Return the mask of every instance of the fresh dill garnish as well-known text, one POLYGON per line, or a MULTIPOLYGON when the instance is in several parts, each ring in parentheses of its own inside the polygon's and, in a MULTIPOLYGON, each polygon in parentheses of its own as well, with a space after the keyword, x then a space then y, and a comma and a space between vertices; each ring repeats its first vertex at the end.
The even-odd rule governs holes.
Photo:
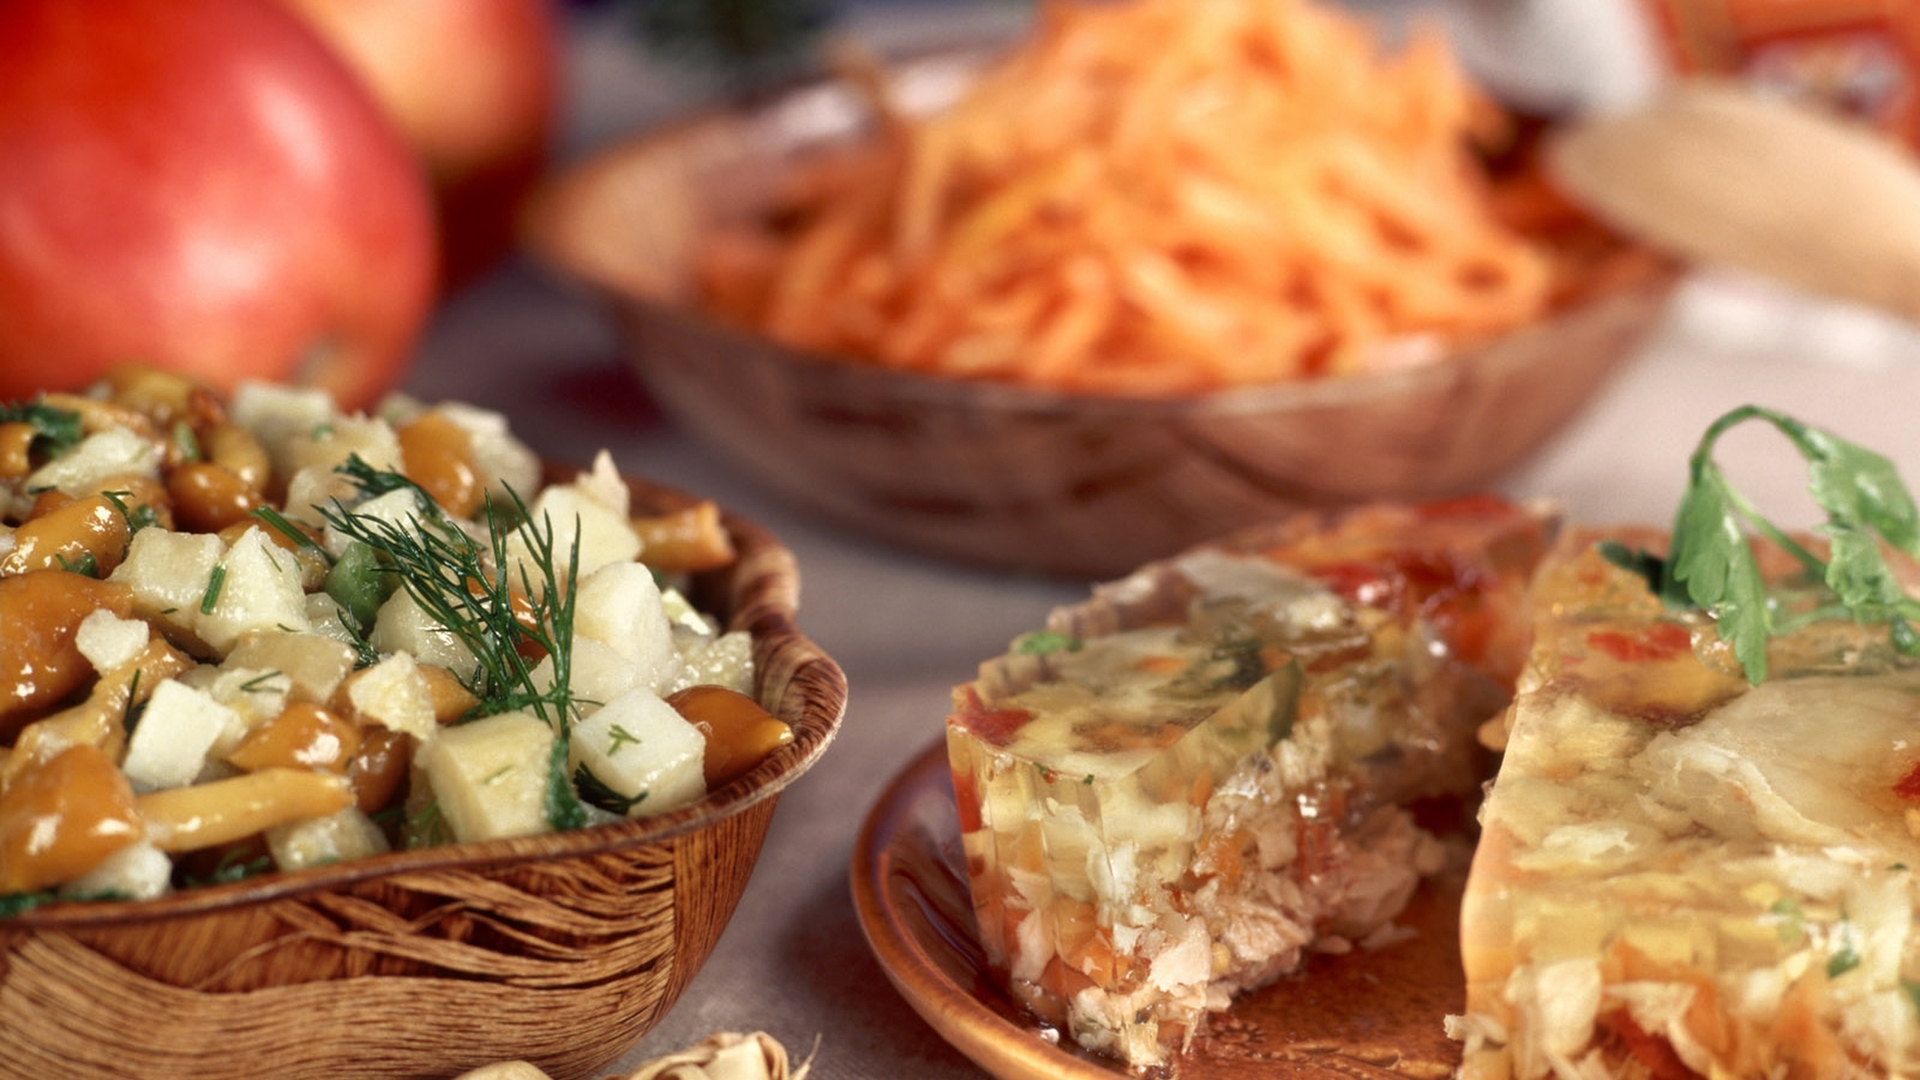
POLYGON ((266 873, 274 869, 271 857, 263 855, 248 859, 242 852, 242 848, 225 852, 213 869, 204 874, 180 873, 179 884, 183 889, 239 881, 266 873))
POLYGON ((204 455, 201 446, 190 424, 183 420, 175 422, 170 433, 171 440, 180 461, 187 463, 200 461, 204 455))
POLYGON ((558 565, 552 521, 534 522, 516 491, 507 490, 517 525, 505 527, 490 497, 483 504, 487 549, 450 519, 423 489, 398 474, 374 469, 356 455, 338 468, 366 497, 404 487, 415 492, 423 507, 406 528, 389 520, 356 513, 338 502, 318 509, 329 526, 376 551, 422 611, 445 628, 472 654, 478 666, 469 687, 481 703, 470 715, 483 716, 524 709, 545 720, 557 735, 547 765, 546 814, 554 829, 575 829, 587 823, 586 811, 566 772, 574 706, 570 693, 572 640, 579 547, 577 528, 564 566, 558 565), (518 535, 527 552, 516 583, 512 578, 509 538, 518 535), (552 661, 552 679, 544 688, 532 677, 539 655, 552 661), (516 613, 515 583, 524 597, 524 609, 516 613))
POLYGON ((5 894, 0 896, 0 918, 10 918, 50 903, 57 902, 60 898, 56 891, 50 889, 41 891, 5 894))
POLYGON ((640 745, 642 739, 628 731, 623 725, 613 724, 609 730, 608 755, 617 754, 620 748, 625 745, 640 745))
POLYGON ((105 890, 68 893, 64 894, 54 888, 41 891, 0 895, 0 919, 16 916, 45 905, 62 901, 97 902, 133 899, 129 894, 119 890, 105 890))
POLYGON ((216 608, 219 596, 223 588, 226 575, 226 567, 222 564, 216 564, 211 571, 207 588, 199 606, 199 611, 203 614, 211 614, 216 608))
POLYGON ((78 557, 70 560, 65 554, 55 553, 55 558, 62 570, 88 577, 100 577, 98 561, 92 552, 82 551, 78 557))
POLYGON ((1829 979, 1835 978, 1861 965, 1862 959, 1855 945, 1855 937, 1852 924, 1843 908, 1840 914, 1841 920, 1837 928, 1837 948, 1829 957, 1826 967, 1826 972, 1829 979))
POLYGON ((451 841, 451 833, 438 800, 426 803, 405 822, 406 847, 415 849, 440 845, 451 841))
POLYGON ((350 618, 342 618, 339 622, 340 628, 348 639, 356 654, 355 661, 357 668, 369 667, 379 662, 382 658, 359 627, 352 625, 350 618))
POLYGON ((627 815, 633 807, 644 801, 648 793, 644 790, 631 797, 624 796, 610 788, 582 763, 575 769, 573 781, 584 801, 600 809, 622 816, 627 815))
POLYGON ((265 692, 273 688, 272 683, 283 676, 283 672, 276 669, 263 672, 241 684, 239 688, 242 692, 250 693, 265 692))
POLYGON ((371 498, 397 490, 407 490, 413 493, 418 512, 437 520, 445 520, 445 513, 431 494, 414 481, 398 471, 377 469, 355 453, 334 470, 348 478, 360 492, 363 498, 371 498))
POLYGON ((1890 459, 1773 410, 1748 404, 1725 413, 1706 429, 1689 462, 1689 482, 1676 512, 1666 559, 1610 542, 1601 547, 1608 560, 1646 578, 1654 592, 1672 607, 1697 607, 1710 615, 1753 685, 1767 677, 1767 640, 1823 618, 1848 617, 1861 625, 1887 624, 1891 644, 1904 655, 1920 655, 1920 601, 1906 595, 1881 551, 1880 544, 1920 557, 1920 514, 1890 459), (1766 421, 1787 438, 1808 464, 1810 494, 1827 518, 1815 531, 1828 539, 1829 557, 1823 561, 1760 514, 1733 486, 1712 457, 1715 444, 1726 431, 1748 420, 1766 421), (1804 566, 1810 578, 1823 583, 1832 599, 1807 612, 1785 613, 1770 601, 1749 538, 1753 533, 1775 544, 1804 566))
POLYGON ((278 510, 270 506, 264 505, 253 510, 252 515, 258 518, 293 542, 297 547, 306 548, 326 554, 325 549, 278 510))
POLYGON ((83 436, 81 416, 76 412, 50 406, 39 400, 27 402, 16 402, 0 405, 0 423, 23 423, 32 427, 33 435, 29 444, 29 453, 36 456, 57 456, 80 442, 83 436))
POLYGON ((122 721, 123 732, 128 735, 132 734, 144 712, 145 702, 139 699, 138 693, 143 672, 143 668, 136 668, 130 678, 127 693, 127 699, 122 721))
POLYGON ((152 505, 144 503, 137 506, 130 506, 126 500, 132 497, 133 492, 125 490, 107 490, 100 493, 119 513, 128 526, 130 535, 138 532, 142 529, 159 523, 158 513, 152 505))

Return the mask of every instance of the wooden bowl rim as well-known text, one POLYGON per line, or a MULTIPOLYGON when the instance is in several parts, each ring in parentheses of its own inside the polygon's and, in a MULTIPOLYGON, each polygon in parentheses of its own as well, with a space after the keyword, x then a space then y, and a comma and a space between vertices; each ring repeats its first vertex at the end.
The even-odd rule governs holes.
MULTIPOLYGON (((790 550, 759 523, 722 508, 721 518, 738 551, 734 564, 698 577, 706 585, 722 584, 731 597, 727 628, 751 630, 761 700, 768 701, 767 677, 780 675, 779 690, 799 689, 798 710, 782 709, 794 729, 795 740, 747 773, 695 803, 663 814, 536 836, 395 851, 296 872, 275 872, 244 880, 185 889, 152 900, 75 900, 42 905, 0 920, 8 931, 58 931, 160 922, 421 873, 454 870, 478 871, 538 861, 581 858, 653 845, 703 829, 780 794, 818 761, 838 732, 845 711, 847 686, 843 669, 797 627, 798 571, 790 550)), ((666 509, 705 501, 665 484, 628 478, 637 505, 666 509)), ((547 463, 546 480, 571 478, 579 469, 547 463)))
MULTIPOLYGON (((1663 257, 1631 284, 1576 295, 1529 322, 1491 336, 1454 345, 1431 362, 1344 376, 1234 386, 1183 396, 1078 393, 1002 380, 932 374, 786 345, 640 287, 604 256, 600 207, 617 196, 623 174, 683 142, 696 142, 707 133, 754 126, 803 97, 851 93, 842 80, 829 77, 806 82, 773 99, 745 107, 711 106, 619 139, 547 178, 534 193, 522 218, 521 235, 529 254, 568 282, 650 319, 686 327, 728 346, 735 359, 752 365, 777 364, 826 383, 840 380, 891 400, 1039 416, 1087 415, 1152 421, 1202 417, 1271 415, 1348 406, 1371 399, 1434 395, 1469 379, 1494 376, 1537 362, 1538 352, 1527 344, 1552 333, 1557 322, 1625 295, 1670 295, 1683 277, 1683 267, 1663 257)), ((978 63, 992 46, 975 43, 910 56, 889 67, 895 73, 918 67, 978 63)), ((819 143, 799 140, 778 146, 774 155, 819 143)), ((1622 246, 1658 255, 1652 248, 1623 239, 1622 246)))

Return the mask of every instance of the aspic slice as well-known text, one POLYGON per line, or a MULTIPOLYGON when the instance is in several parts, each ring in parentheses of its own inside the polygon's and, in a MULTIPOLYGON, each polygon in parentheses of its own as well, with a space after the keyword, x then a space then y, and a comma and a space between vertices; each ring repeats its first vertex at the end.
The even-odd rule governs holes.
MULTIPOLYGON (((1894 651, 1884 630, 1843 619, 1816 621, 1769 644, 1769 678, 1752 686, 1705 614, 1662 604, 1640 576, 1609 563, 1596 544, 1607 533, 1570 533, 1542 568, 1532 602, 1536 644, 1504 724, 1504 761, 1482 811, 1483 832, 1468 879, 1461 926, 1468 1010, 1449 1027, 1465 1044, 1464 1077, 1474 1080, 1541 1078, 1862 1078, 1914 1075, 1920 1068, 1920 840, 1920 664, 1894 651)), ((1783 557, 1768 567, 1769 595, 1785 614, 1813 602, 1783 557)), ((1617 538, 1634 547, 1663 547, 1659 533, 1617 538)))
POLYGON ((1524 585, 1554 528, 1550 516, 1490 499, 1422 507, 1373 507, 1338 515, 1307 515, 1180 556, 1099 588, 1088 602, 1059 611, 957 690, 947 735, 982 945, 1013 999, 1085 1048, 1118 1058, 1136 1070, 1162 1069, 1236 994, 1292 971, 1309 951, 1389 944, 1398 933, 1392 922, 1422 878, 1448 863, 1449 845, 1418 827, 1404 805, 1420 798, 1470 796, 1478 787, 1474 728, 1501 708, 1525 647, 1516 628, 1524 585))

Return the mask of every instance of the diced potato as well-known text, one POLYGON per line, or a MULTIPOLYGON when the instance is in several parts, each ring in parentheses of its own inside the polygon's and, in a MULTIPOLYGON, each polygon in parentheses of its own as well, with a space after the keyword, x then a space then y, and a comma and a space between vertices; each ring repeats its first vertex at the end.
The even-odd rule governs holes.
POLYGON ((277 869, 297 870, 365 857, 389 850, 390 845, 378 825, 366 814, 356 807, 351 807, 329 816, 304 819, 269 828, 263 835, 277 869))
POLYGON ((445 729, 419 750, 416 760, 428 781, 442 817, 456 840, 464 842, 544 833, 552 829, 545 815, 549 759, 554 733, 545 721, 528 713, 514 712, 483 718, 445 729))
MULTIPOLYGON (((285 709, 289 697, 290 681, 282 674, 272 670, 237 667, 229 662, 218 666, 204 664, 176 677, 179 681, 206 694, 236 712, 239 722, 216 739, 208 753, 210 764, 220 762, 257 726, 277 716, 285 709)), ((208 779, 204 770, 201 779, 208 779)))
POLYGON ((523 497, 539 488, 540 463, 533 451, 511 433, 507 418, 501 413, 458 402, 448 402, 437 405, 436 410, 468 434, 471 441, 471 456, 474 464, 497 503, 505 498, 508 487, 523 497))
POLYGON ((345 646, 357 654, 357 636, 347 623, 347 614, 340 603, 324 592, 308 593, 306 598, 305 611, 312 633, 335 643, 345 646))
POLYGON ((397 433, 383 420, 374 417, 337 415, 328 421, 310 430, 305 438, 295 438, 287 444, 289 472, 312 467, 334 468, 345 463, 350 457, 357 456, 376 470, 396 469, 402 459, 397 433))
POLYGON ((446 667, 464 679, 471 677, 479 665, 471 650, 450 631, 418 605, 409 592, 400 588, 381 605, 368 639, 369 644, 380 653, 409 652, 424 662, 446 667))
POLYGON ((405 652, 396 652, 383 658, 380 662, 357 672, 343 683, 343 693, 353 712, 363 721, 377 724, 411 736, 425 744, 441 733, 437 727, 431 688, 415 657, 405 652))
POLYGON ((754 672, 751 635, 746 631, 731 631, 709 641, 696 644, 683 655, 683 667, 666 694, 694 685, 707 684, 723 686, 749 695, 754 693, 754 672))
POLYGON ((715 637, 722 630, 713 619, 696 609, 680 589, 662 586, 659 590, 660 603, 668 619, 677 633, 688 633, 707 638, 715 637))
POLYGON ((191 784, 201 775, 211 749, 223 736, 242 729, 241 716, 206 693, 171 678, 159 683, 146 703, 127 745, 121 768, 136 792, 142 793, 191 784))
POLYGON ((650 570, 642 564, 630 561, 607 564, 583 576, 576 588, 574 636, 603 643, 625 657, 635 670, 633 685, 643 685, 659 691, 673 682, 682 663, 672 641, 672 629, 661 603, 661 595, 650 570))
POLYGON ((299 566, 291 555, 274 545, 260 526, 246 530, 223 555, 216 572, 210 572, 208 590, 213 593, 210 611, 204 602, 193 607, 192 627, 200 639, 224 654, 246 632, 263 629, 306 631, 305 600, 299 566), (220 576, 217 593, 210 578, 217 572, 220 576))
MULTIPOLYGON (((609 646, 591 638, 575 637, 570 659, 570 692, 582 715, 589 715, 605 703, 621 696, 636 685, 636 668, 631 662, 609 646)), ((543 692, 550 690, 554 682, 554 666, 550 657, 542 660, 532 673, 534 684, 543 692)))
POLYGON ((227 666, 276 671, 285 675, 290 685, 288 692, 292 699, 325 703, 345 677, 354 670, 358 655, 350 645, 318 633, 287 631, 276 628, 251 631, 238 639, 225 662, 227 666))
MULTIPOLYGON (((551 525, 555 570, 563 572, 576 537, 579 544, 579 573, 583 576, 604 565, 631 562, 639 555, 640 541, 623 512, 615 511, 574 485, 556 485, 543 490, 529 508, 530 521, 544 532, 551 525)), ((520 566, 525 566, 537 589, 541 579, 522 533, 516 530, 507 543, 514 582, 519 582, 520 566)))
POLYGON ((359 490, 352 480, 328 466, 312 466, 294 471, 289 476, 282 514, 291 520, 324 529, 325 521, 320 509, 337 510, 337 505, 352 505, 359 497, 359 490))
MULTIPOLYGON (((411 489, 399 488, 352 505, 353 516, 367 521, 383 522, 416 537, 421 531, 420 522, 423 512, 417 497, 411 489)), ((337 559, 354 540, 330 525, 325 527, 322 542, 325 549, 337 559)))
POLYGON ((224 546, 218 536, 167 531, 159 529, 142 529, 133 535, 126 558, 111 573, 108 580, 126 584, 133 592, 135 614, 194 637, 193 624, 207 591, 212 572, 224 553, 224 546))
POLYGON ((87 436, 67 452, 51 460, 29 475, 24 486, 28 491, 55 490, 77 497, 92 495, 111 487, 110 481, 132 475, 153 477, 159 474, 161 459, 159 448, 151 441, 125 428, 114 427, 87 436))
POLYGON ((277 475, 287 476, 294 470, 294 445, 309 442, 314 432, 327 426, 340 416, 331 396, 324 390, 261 382, 247 382, 237 387, 229 403, 229 419, 254 435, 268 453, 277 475))
POLYGON ((87 873, 60 887, 61 895, 75 898, 106 897, 140 900, 156 898, 167 894, 171 887, 172 859, 163 851, 145 840, 120 848, 87 873))
POLYGON ((97 609, 83 619, 76 632, 75 645, 98 673, 110 672, 136 660, 144 653, 151 635, 149 624, 139 619, 122 619, 107 609, 97 609))
POLYGON ((611 701, 573 726, 571 744, 572 767, 584 766, 604 786, 625 799, 635 799, 628 816, 651 816, 689 803, 704 796, 704 735, 650 689, 638 688, 611 701))
POLYGON ((621 476, 608 451, 601 450, 595 456, 589 469, 578 474, 571 485, 582 496, 614 512, 624 518, 631 516, 631 491, 621 476))

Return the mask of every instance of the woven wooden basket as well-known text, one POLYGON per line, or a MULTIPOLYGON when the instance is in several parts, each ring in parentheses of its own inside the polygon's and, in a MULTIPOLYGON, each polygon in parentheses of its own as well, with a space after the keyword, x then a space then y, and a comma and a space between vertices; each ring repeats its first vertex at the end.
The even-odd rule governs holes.
MULTIPOLYGON (((712 950, 744 890, 782 790, 815 762, 836 732, 845 704, 845 675, 794 626, 799 580, 792 555, 754 523, 726 516, 740 559, 696 582, 696 603, 752 634, 762 704, 794 726, 795 741, 747 775, 678 812, 570 833, 394 853, 319 869, 181 892, 157 901, 56 904, 0 921, 0 1079, 169 1078, 445 1078, 490 1061, 525 1058, 560 1079, 591 1075, 636 1042, 672 1005, 712 950)), ((679 492, 635 483, 635 508, 666 509, 689 501, 679 492)))

